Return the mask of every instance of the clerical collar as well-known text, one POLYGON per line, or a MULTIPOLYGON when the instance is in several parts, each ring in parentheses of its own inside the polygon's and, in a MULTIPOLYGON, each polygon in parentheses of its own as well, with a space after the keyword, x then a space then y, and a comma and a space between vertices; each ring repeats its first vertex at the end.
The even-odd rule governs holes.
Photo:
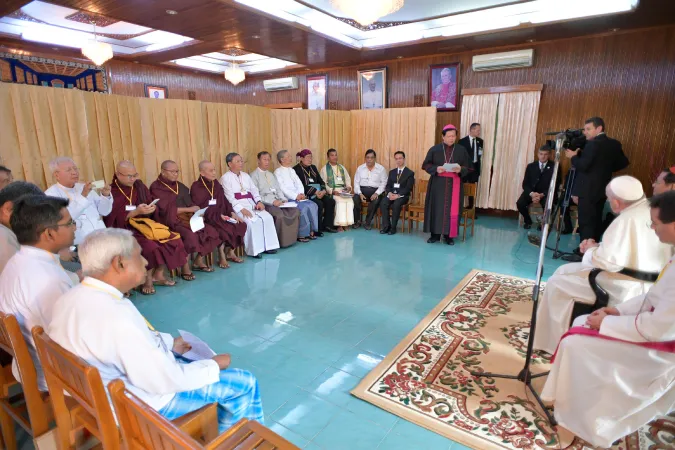
POLYGON ((113 286, 98 279, 90 277, 85 277, 80 284, 94 290, 102 291, 120 300, 124 298, 123 293, 113 286))

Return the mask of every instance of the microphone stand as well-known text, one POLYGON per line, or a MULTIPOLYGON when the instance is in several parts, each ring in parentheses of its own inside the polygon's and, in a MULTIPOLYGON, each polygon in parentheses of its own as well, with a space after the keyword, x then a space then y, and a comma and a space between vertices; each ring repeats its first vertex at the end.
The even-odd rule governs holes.
POLYGON ((549 372, 534 374, 530 370, 532 360, 534 339, 536 328, 536 321, 542 274, 547 241, 551 222, 550 218, 553 204, 553 200, 560 162, 564 134, 561 133, 556 136, 556 141, 555 164, 546 202, 543 221, 544 226, 540 246, 539 257, 534 285, 532 295, 533 308, 531 318, 531 324, 524 367, 517 375, 509 374, 501 374, 485 372, 471 372, 472 376, 479 377, 497 378, 518 380, 524 383, 531 392, 543 411, 548 421, 552 427, 556 426, 557 422, 545 406, 539 395, 532 385, 532 379, 548 375, 549 372))

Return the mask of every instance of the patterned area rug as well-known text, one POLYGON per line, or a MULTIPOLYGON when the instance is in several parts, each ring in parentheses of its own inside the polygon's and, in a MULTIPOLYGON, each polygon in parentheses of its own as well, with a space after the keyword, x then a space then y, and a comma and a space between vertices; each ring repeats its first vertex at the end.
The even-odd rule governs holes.
MULTIPOLYGON (((462 444, 481 450, 502 449, 561 449, 574 450, 587 448, 585 442, 560 427, 557 432, 550 427, 524 384, 518 381, 492 378, 474 378, 469 372, 478 371, 517 374, 523 367, 529 333, 533 281, 474 270, 351 392, 356 396, 390 412, 462 444)), ((655 421, 617 443, 611 450, 675 449, 675 415, 655 421)), ((538 357, 533 361, 532 372, 537 373, 548 370, 548 360, 538 357)), ((545 381, 544 377, 536 379, 534 386, 540 393, 545 381)))

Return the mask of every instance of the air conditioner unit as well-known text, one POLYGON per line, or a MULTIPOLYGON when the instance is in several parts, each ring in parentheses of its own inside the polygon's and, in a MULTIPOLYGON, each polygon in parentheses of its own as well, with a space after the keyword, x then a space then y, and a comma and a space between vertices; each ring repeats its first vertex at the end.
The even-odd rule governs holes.
POLYGON ((475 72, 507 69, 516 68, 531 67, 533 64, 534 49, 528 49, 526 50, 522 50, 473 56, 472 67, 475 72))
POLYGON ((272 91, 287 90, 298 89, 298 77, 286 77, 284 78, 265 80, 263 81, 264 89, 267 91, 272 91))

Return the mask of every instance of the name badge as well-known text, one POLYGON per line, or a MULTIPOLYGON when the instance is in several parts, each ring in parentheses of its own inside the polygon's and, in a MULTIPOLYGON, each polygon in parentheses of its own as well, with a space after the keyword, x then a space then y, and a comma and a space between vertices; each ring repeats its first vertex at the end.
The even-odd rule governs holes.
POLYGON ((336 176, 336 180, 338 181, 342 181, 342 177, 340 176, 336 176))
POLYGON ((136 208, 136 206, 134 205, 126 205, 125 207, 125 211, 129 212, 130 211, 134 211, 136 208))
POLYGON ((209 199, 208 205, 211 206, 215 205, 217 204, 217 200, 215 199, 211 199, 210 201, 209 199))
POLYGON ((479 149, 478 153, 481 157, 483 154, 483 150, 481 149, 479 149))
POLYGON ((276 193, 276 189, 274 188, 272 188, 270 189, 271 193, 276 193))
POLYGON ((248 194, 246 193, 249 192, 244 189, 242 189, 241 192, 241 194, 246 195, 244 194, 248 194))
POLYGON ((313 178, 309 178, 309 182, 312 183, 314 182, 314 179, 313 178))
POLYGON ((395 187, 396 189, 400 188, 400 183, 394 183, 393 187, 394 185, 394 189, 395 187))

